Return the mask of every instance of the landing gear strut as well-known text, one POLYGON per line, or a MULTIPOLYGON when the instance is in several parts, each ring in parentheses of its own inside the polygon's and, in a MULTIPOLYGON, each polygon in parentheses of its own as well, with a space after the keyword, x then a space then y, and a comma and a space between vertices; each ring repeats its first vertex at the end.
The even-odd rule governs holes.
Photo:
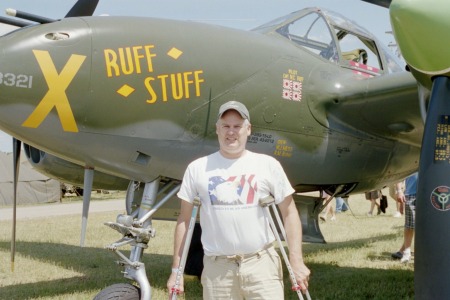
POLYGON ((122 234, 122 238, 115 242, 107 246, 107 249, 114 252, 120 259, 117 263, 123 268, 124 277, 134 281, 138 287, 130 284, 116 284, 106 288, 96 295, 95 300, 117 299, 142 300, 147 300, 151 299, 151 287, 145 271, 145 265, 142 261, 143 252, 148 247, 148 243, 151 238, 155 237, 156 232, 152 225, 152 215, 174 195, 180 189, 180 182, 171 181, 161 188, 160 187, 161 180, 158 178, 155 180, 145 184, 142 200, 138 208, 132 211, 132 203, 135 196, 136 186, 136 182, 131 182, 128 188, 127 195, 127 215, 118 215, 116 221, 105 223, 106 225, 122 234), (126 245, 131 245, 131 251, 128 258, 118 249, 126 245), (161 200, 156 202, 157 197, 165 193, 161 200))

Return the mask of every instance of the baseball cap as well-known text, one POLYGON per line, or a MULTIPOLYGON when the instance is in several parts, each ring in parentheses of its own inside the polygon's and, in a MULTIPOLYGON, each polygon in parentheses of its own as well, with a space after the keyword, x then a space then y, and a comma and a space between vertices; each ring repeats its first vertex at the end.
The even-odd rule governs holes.
POLYGON ((245 105, 240 102, 236 101, 230 101, 221 105, 219 111, 218 116, 219 120, 223 114, 224 113, 230 109, 235 110, 240 114, 243 119, 247 119, 250 121, 249 113, 245 105))

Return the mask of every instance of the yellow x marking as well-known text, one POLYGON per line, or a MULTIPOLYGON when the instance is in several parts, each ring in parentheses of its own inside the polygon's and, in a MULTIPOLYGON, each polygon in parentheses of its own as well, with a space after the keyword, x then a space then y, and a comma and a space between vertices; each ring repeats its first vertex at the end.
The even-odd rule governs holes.
POLYGON ((33 128, 37 128, 49 114, 51 110, 55 107, 62 125, 64 131, 74 132, 78 132, 78 128, 65 91, 73 79, 80 68, 86 57, 87 56, 75 55, 73 53, 59 75, 50 56, 48 52, 49 51, 33 50, 35 56, 41 69, 48 86, 49 90, 27 119, 22 125, 23 126, 33 128))

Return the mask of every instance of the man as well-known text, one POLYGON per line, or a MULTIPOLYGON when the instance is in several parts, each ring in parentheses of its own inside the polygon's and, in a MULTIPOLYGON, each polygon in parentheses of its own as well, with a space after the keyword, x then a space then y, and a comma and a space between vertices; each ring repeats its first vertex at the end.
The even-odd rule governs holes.
MULTIPOLYGON (((250 116, 246 107, 241 102, 231 101, 220 106, 216 130, 220 147, 219 151, 193 161, 186 170, 178 197, 182 199, 181 210, 175 231, 173 270, 167 284, 169 291, 175 284, 176 274, 192 210, 194 197, 199 196, 201 200, 200 219, 202 230, 202 242, 205 254, 204 259, 204 267, 201 278, 204 299, 284 299, 281 261, 272 244, 275 240, 258 200, 272 194, 281 212, 289 244, 289 259, 297 281, 303 291, 307 290, 310 271, 304 264, 302 253, 302 232, 300 218, 292 197, 294 191, 278 161, 267 155, 254 153, 246 150, 247 139, 251 132, 250 116)), ((180 291, 184 291, 181 283, 180 291)))
POLYGON ((410 261, 411 257, 411 246, 414 235, 415 225, 415 206, 417 189, 417 185, 418 173, 415 173, 405 179, 405 189, 404 193, 401 187, 401 183, 396 183, 396 200, 399 202, 404 203, 405 207, 405 214, 404 237, 404 241, 399 251, 392 254, 392 258, 396 259, 400 259, 401 262, 406 263, 410 261))

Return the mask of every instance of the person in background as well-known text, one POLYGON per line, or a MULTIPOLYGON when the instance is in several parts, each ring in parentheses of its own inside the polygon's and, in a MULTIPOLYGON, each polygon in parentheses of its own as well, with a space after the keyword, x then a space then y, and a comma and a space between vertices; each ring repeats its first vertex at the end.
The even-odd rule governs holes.
MULTIPOLYGON (((287 237, 289 249, 289 259, 296 281, 303 291, 307 291, 310 271, 304 263, 302 251, 302 228, 300 218, 292 196, 294 191, 280 163, 273 157, 252 152, 246 149, 247 140, 251 133, 250 117, 247 108, 240 102, 230 101, 220 107, 216 124, 216 132, 219 143, 219 150, 207 156, 202 157, 190 163, 185 172, 180 190, 177 195, 181 200, 181 208, 175 231, 172 272, 166 284, 170 294, 175 284, 181 254, 192 211, 194 197, 199 196, 201 201, 200 222, 202 229, 201 239, 205 255, 203 260, 204 266, 201 277, 204 299, 284 299, 284 292, 281 260, 273 245, 275 238, 264 215, 263 209, 259 204, 259 200, 272 195, 280 210, 287 237)), ((183 281, 179 291, 184 292, 183 281)))
POLYGON ((377 201, 381 196, 381 192, 378 190, 374 190, 372 191, 366 192, 365 195, 366 200, 370 200, 371 202, 370 209, 368 213, 367 212, 367 216, 373 216, 373 212, 376 205, 377 208, 377 214, 378 216, 381 212, 381 209, 379 204, 377 201))
POLYGON ((335 212, 337 213, 344 212, 348 210, 348 207, 346 201, 341 197, 336 197, 336 207, 335 212))
MULTIPOLYGON (((336 207, 334 210, 331 200, 320 215, 320 219, 324 222, 328 221, 327 220, 328 214, 332 215, 331 216, 330 220, 335 222, 336 218, 336 214, 339 213, 344 212, 348 210, 348 208, 345 202, 342 197, 335 197, 336 203, 336 207)), ((330 195, 326 194, 324 194, 328 196, 323 200, 324 202, 329 201, 329 197, 331 197, 330 195)))
POLYGON ((399 250, 391 255, 393 259, 398 259, 404 263, 409 262, 411 258, 411 247, 414 235, 415 229, 415 211, 416 199, 417 187, 418 173, 416 172, 410 176, 405 179, 405 188, 404 192, 401 188, 401 182, 396 184, 397 201, 403 203, 405 207, 405 215, 404 236, 404 240, 402 245, 399 250))
POLYGON ((393 217, 399 218, 403 216, 404 212, 404 206, 402 202, 398 201, 397 200, 397 195, 400 191, 403 192, 404 192, 405 186, 405 184, 403 180, 402 182, 395 184, 389 186, 389 193, 390 197, 396 201, 396 210, 394 214, 393 213, 393 217))
POLYGON ((337 220, 336 219, 336 216, 335 211, 331 202, 329 198, 332 197, 326 194, 328 196, 322 200, 326 203, 328 201, 329 201, 322 213, 320 214, 320 218, 323 222, 327 222, 326 221, 329 213, 331 216, 330 220, 333 221, 337 220))

